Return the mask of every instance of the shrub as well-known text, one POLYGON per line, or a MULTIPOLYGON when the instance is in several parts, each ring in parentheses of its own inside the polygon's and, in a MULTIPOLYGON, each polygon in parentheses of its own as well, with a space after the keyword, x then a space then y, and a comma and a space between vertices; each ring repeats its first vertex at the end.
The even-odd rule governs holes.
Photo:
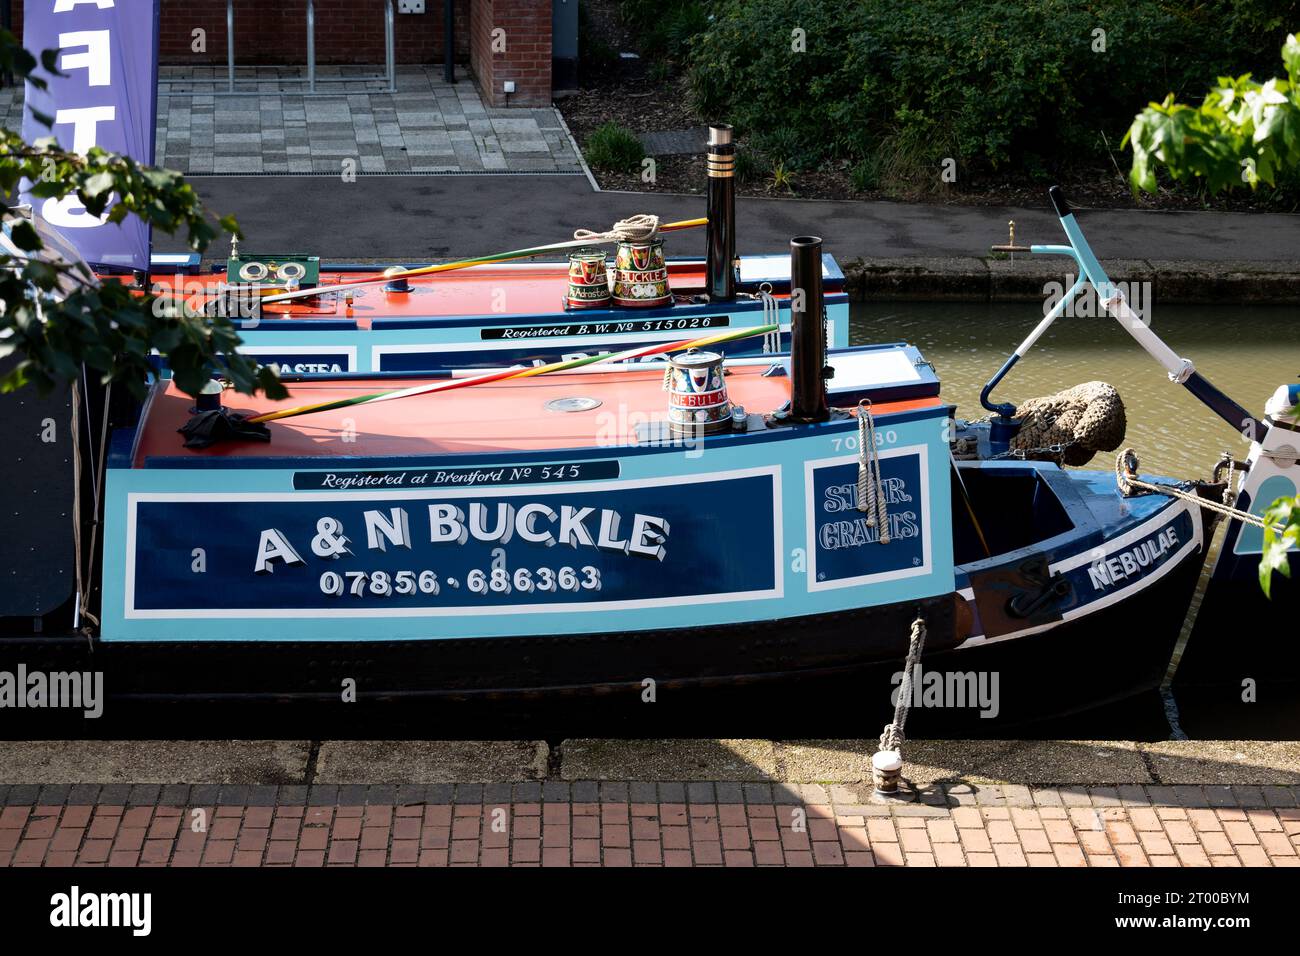
POLYGON ((584 83, 611 76, 617 70, 619 59, 617 52, 603 39, 593 24, 586 5, 580 5, 578 10, 579 22, 579 45, 578 49, 579 65, 584 83))
POLYGON ((608 122, 591 133, 585 144, 584 155, 591 166, 604 171, 630 173, 637 171, 644 156, 643 146, 633 133, 614 122, 608 122))
POLYGON ((635 32, 634 43, 645 58, 662 58, 677 61, 685 57, 690 40, 709 26, 709 17, 701 0, 621 0, 620 11, 623 22, 635 32))
POLYGON ((850 170, 850 184, 854 191, 865 192, 878 188, 879 184, 879 160, 873 156, 857 161, 850 170))
POLYGON ((747 184, 755 181, 761 172, 753 150, 742 148, 738 148, 735 155, 735 177, 738 183, 747 184))
POLYGON ((857 160, 878 156, 880 180, 934 176, 945 156, 958 159, 959 175, 1014 166, 1033 170, 1106 156, 1102 133, 1116 144, 1141 107, 1172 92, 1199 97, 1208 77, 1274 66, 1260 50, 1275 51, 1287 26, 1300 26, 1300 0, 1206 0, 1195 4, 1173 0, 989 0, 974 4, 937 0, 724 0, 710 5, 711 20, 690 42, 689 86, 699 114, 725 119, 753 138, 771 160, 805 168, 831 158, 857 160), (791 50, 796 28, 806 37, 806 52, 791 50), (1104 30, 1105 52, 1096 49, 1099 29, 1104 30))

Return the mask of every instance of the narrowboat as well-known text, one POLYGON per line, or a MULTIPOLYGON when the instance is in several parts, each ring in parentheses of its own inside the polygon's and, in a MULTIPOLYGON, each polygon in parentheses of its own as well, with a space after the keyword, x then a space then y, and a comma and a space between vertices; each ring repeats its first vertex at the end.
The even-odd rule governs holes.
POLYGON ((1187 605, 1199 576, 1212 523, 1193 502, 1159 495, 1125 497, 1111 472, 1072 471, 1014 450, 996 421, 956 422, 931 366, 910 345, 828 349, 821 240, 802 236, 791 243, 792 326, 789 353, 745 358, 709 351, 714 341, 767 334, 776 324, 668 344, 664 364, 583 359, 584 367, 382 377, 308 376, 294 382, 288 402, 229 395, 226 407, 199 415, 244 422, 223 441, 186 442, 197 406, 163 376, 141 409, 114 422, 102 484, 103 538, 76 589, 77 634, 11 635, 0 646, 7 659, 64 671, 92 660, 112 698, 335 699, 350 685, 363 697, 532 697, 591 692, 640 694, 648 679, 661 688, 726 685, 845 673, 857 676, 865 699, 886 703, 905 667, 915 620, 925 627, 923 665, 928 673, 996 674, 1000 699, 986 718, 1007 723, 1083 709, 1155 687, 1163 675, 1187 605))
MULTIPOLYGON (((403 374, 546 363, 565 357, 614 351, 685 334, 779 324, 781 329, 761 338, 742 338, 719 346, 726 355, 761 355, 789 349, 790 279, 788 255, 736 255, 732 128, 720 124, 709 129, 707 217, 678 223, 659 223, 652 217, 635 215, 600 234, 578 229, 573 240, 432 266, 387 267, 361 264, 322 264, 316 255, 243 252, 235 241, 224 267, 203 273, 196 257, 148 277, 152 290, 182 308, 202 311, 220 302, 241 333, 241 351, 287 375, 334 374, 403 374), (664 248, 677 231, 705 226, 707 258, 664 258, 664 248), (524 262, 520 259, 567 254, 567 262, 524 262), (600 247, 617 242, 617 255, 611 259, 600 247)), ((822 277, 829 346, 849 345, 849 308, 843 273, 831 255, 824 255, 822 277)))

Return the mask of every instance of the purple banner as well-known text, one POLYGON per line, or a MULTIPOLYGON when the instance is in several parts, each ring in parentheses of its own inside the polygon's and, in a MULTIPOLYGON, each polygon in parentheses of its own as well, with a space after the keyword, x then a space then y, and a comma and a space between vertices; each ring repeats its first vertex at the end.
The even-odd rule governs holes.
MULTIPOLYGON (((50 84, 42 91, 27 83, 22 133, 27 142, 54 134, 62 147, 82 154, 95 145, 151 165, 154 152, 157 76, 158 0, 29 0, 24 5, 24 46, 38 58, 43 50, 60 49, 58 68, 65 76, 51 77, 42 70, 37 73, 50 84), (33 110, 55 120, 52 130, 33 115, 33 110)), ((32 203, 34 212, 68 237, 89 263, 147 270, 150 256, 149 226, 133 215, 119 224, 109 224, 89 215, 74 195, 61 200, 33 198, 24 192, 22 201, 32 203)))

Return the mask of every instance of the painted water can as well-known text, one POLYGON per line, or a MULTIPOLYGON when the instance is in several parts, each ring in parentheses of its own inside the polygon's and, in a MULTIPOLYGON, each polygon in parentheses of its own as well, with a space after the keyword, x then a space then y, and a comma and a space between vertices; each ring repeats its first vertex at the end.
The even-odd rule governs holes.
POLYGON ((670 356, 665 375, 665 387, 669 394, 669 427, 676 432, 709 433, 727 430, 731 427, 731 406, 728 399, 721 355, 717 353, 692 349, 683 354, 670 356))
POLYGON ((650 307, 667 305, 672 302, 662 240, 655 239, 648 242, 620 242, 617 251, 613 288, 613 300, 616 305, 635 307, 650 307))
POLYGON ((566 300, 569 308, 605 308, 610 305, 611 297, 605 252, 582 251, 569 254, 569 268, 568 289, 566 300))

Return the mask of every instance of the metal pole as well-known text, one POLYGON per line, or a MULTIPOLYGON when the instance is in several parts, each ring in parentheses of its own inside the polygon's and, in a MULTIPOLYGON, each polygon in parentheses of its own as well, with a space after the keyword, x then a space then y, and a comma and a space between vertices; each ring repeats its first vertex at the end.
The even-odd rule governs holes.
POLYGON ((226 23, 227 27, 228 67, 228 90, 232 95, 235 91, 235 66, 234 21, 233 0, 227 0, 226 23))
POLYGON ((735 299, 734 265, 735 251, 735 150, 731 125, 719 124, 710 127, 706 154, 707 190, 707 211, 706 280, 709 299, 713 302, 727 302, 735 299))
POLYGON ((307 0, 307 12, 306 21, 307 37, 308 83, 309 91, 314 93, 316 81, 315 76, 315 53, 314 30, 315 25, 314 0, 307 0))
POLYGON ((386 69, 389 91, 396 92, 396 76, 394 30, 394 13, 391 0, 385 0, 384 6, 385 18, 385 43, 386 69))
MULTIPOLYGON (((0 0, 0 24, 5 30, 12 31, 12 0, 0 0)), ((12 73, 7 70, 0 77, 0 84, 4 85, 8 85, 12 84, 14 79, 12 73)))
POLYGON ((822 241, 821 237, 803 236, 791 239, 791 407, 787 421, 802 423, 826 421, 830 415, 825 385, 826 349, 822 271, 822 241))
POLYGON ((444 12, 444 81, 451 84, 456 82, 454 63, 455 37, 454 20, 454 6, 455 0, 443 0, 444 12))

